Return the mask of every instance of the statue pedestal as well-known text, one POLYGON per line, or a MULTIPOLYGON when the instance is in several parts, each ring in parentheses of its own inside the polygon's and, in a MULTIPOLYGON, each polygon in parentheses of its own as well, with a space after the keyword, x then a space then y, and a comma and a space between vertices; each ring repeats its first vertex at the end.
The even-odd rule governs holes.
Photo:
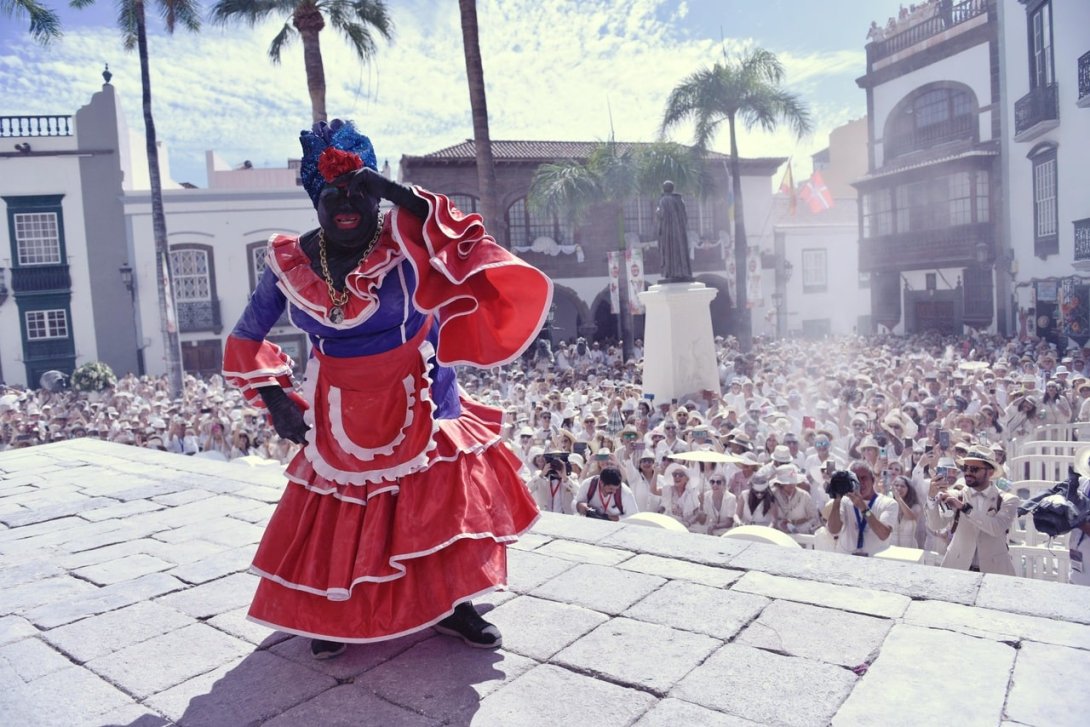
POLYGON ((644 343, 643 388, 644 394, 654 394, 656 404, 668 401, 708 389, 719 394, 720 388, 709 302, 717 296, 717 291, 698 282, 656 284, 638 295, 646 310, 644 343))

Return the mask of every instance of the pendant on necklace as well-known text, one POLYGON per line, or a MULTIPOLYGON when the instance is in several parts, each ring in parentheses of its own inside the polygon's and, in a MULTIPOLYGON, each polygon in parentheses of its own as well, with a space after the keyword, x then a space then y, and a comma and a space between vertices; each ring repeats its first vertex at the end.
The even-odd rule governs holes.
POLYGON ((343 322, 344 318, 343 308, 340 306, 335 306, 330 310, 329 317, 330 321, 334 324, 339 324, 343 322))

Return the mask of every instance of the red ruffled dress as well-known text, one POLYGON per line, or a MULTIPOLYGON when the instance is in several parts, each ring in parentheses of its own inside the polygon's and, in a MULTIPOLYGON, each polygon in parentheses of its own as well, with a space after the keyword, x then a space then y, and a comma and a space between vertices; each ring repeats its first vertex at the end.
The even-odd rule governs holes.
POLYGON ((414 189, 431 210, 424 222, 397 207, 385 217, 378 246, 345 280, 350 296, 341 321, 334 324, 327 287, 294 237, 276 236, 269 243, 267 269, 226 346, 224 372, 254 406, 263 406, 257 387, 278 384, 308 407, 304 416, 310 428, 304 447, 287 467, 287 486, 256 553, 252 569, 261 577, 248 617, 281 631, 342 642, 366 642, 394 638, 429 626, 452 613, 454 605, 506 585, 506 545, 532 526, 539 511, 517 473, 520 462, 500 440, 501 411, 475 402, 459 390, 451 365, 496 366, 513 360, 533 341, 551 303, 551 280, 505 250, 486 234, 479 214, 462 215, 444 196, 414 189), (308 333, 313 344, 301 398, 292 390, 290 358, 264 338, 287 306, 292 323, 308 333))

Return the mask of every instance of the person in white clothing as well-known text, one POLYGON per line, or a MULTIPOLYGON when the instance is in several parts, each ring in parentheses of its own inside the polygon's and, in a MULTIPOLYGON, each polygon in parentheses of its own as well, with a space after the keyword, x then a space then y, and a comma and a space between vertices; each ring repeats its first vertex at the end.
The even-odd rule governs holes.
POLYGON ((799 487, 802 480, 798 468, 791 463, 777 467, 771 481, 777 512, 777 517, 773 524, 778 529, 791 533, 812 534, 818 525, 819 513, 809 493, 799 487))
MULTIPOLYGON (((856 489, 845 494, 838 494, 834 497, 827 527, 829 532, 836 540, 836 551, 860 555, 873 555, 889 547, 891 534, 896 521, 898 504, 893 499, 875 492, 875 475, 869 464, 862 460, 856 460, 850 465, 849 472, 855 483, 856 489)), ((835 485, 841 473, 833 476, 835 485)))
POLYGON ((778 510, 767 479, 762 475, 756 474, 749 480, 749 488, 743 491, 738 499, 738 523, 745 525, 760 525, 771 526, 775 521, 778 515, 778 510))
POLYGON ((704 525, 708 535, 721 535, 734 526, 737 508, 737 498, 727 490, 725 476, 721 473, 711 473, 707 479, 710 489, 702 495, 702 509, 706 518, 704 525))
POLYGON ((574 514, 573 499, 576 493, 576 483, 569 473, 569 469, 557 455, 546 455, 544 467, 538 473, 527 485, 541 511, 565 514, 574 514))
POLYGON ((659 512, 664 484, 663 477, 658 472, 655 466, 655 456, 651 453, 645 451, 638 457, 638 461, 634 466, 631 460, 626 461, 626 478, 633 492, 641 512, 659 512))
POLYGON ((905 475, 897 475, 891 482, 891 493, 898 505, 897 521, 891 539, 891 545, 903 547, 920 548, 918 537, 918 525, 924 510, 919 503, 915 489, 905 475))
POLYGON ((665 514, 670 516, 677 520, 692 532, 702 532, 706 517, 701 507, 700 494, 696 487, 690 485, 690 474, 684 465, 677 463, 672 463, 665 470, 665 486, 662 491, 662 504, 665 514))
POLYGON ((573 501, 573 506, 579 515, 600 519, 615 521, 629 517, 640 512, 632 491, 623 482, 620 470, 613 466, 606 466, 598 475, 588 478, 582 482, 573 501))

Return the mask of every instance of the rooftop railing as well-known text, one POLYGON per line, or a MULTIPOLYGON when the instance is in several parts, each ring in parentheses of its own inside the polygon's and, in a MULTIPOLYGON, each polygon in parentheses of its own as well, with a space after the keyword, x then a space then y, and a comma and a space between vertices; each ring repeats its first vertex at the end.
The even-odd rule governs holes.
POLYGON ((944 13, 941 9, 941 3, 934 3, 935 10, 933 15, 913 25, 882 40, 873 42, 867 46, 868 65, 885 58, 987 12, 988 0, 965 0, 952 6, 944 13))
POLYGON ((26 115, 22 116, 0 116, 0 137, 48 137, 71 136, 73 132, 71 116, 63 115, 26 115))

